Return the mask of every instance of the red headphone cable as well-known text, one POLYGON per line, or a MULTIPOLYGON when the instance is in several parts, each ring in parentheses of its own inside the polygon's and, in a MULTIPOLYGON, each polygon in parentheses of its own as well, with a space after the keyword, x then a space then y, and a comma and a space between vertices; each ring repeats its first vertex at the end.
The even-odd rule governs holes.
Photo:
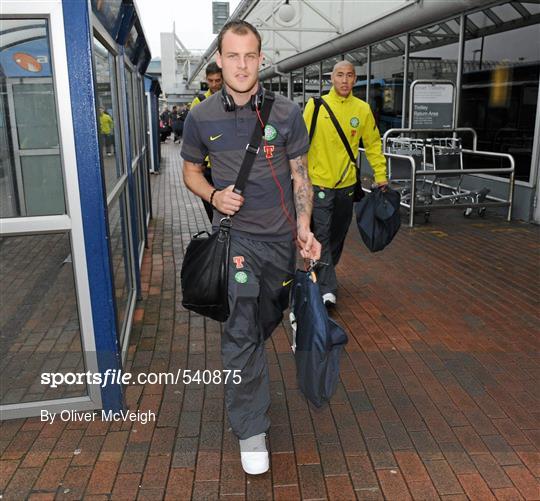
MULTIPOLYGON (((274 167, 270 158, 266 158, 270 167, 271 173, 275 183, 278 188, 280 192, 280 202, 282 210, 286 217, 291 227, 294 238, 296 241, 297 235, 296 225, 289 212, 286 206, 284 196, 284 192, 282 187, 276 175, 274 167)), ((268 143, 264 136, 264 130, 265 126, 260 115, 258 105, 256 108, 256 113, 259 121, 263 129, 263 136, 262 136, 265 146, 268 146, 268 143)))

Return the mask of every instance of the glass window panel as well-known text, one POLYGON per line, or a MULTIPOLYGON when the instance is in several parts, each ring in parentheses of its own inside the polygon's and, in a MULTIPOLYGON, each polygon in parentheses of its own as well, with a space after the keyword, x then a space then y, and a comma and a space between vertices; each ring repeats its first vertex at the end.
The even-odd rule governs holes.
POLYGON ((366 100, 367 80, 367 47, 359 50, 354 51, 351 55, 354 59, 353 64, 355 65, 357 76, 357 82, 353 89, 353 94, 357 97, 365 101, 366 100))
POLYGON ((0 404, 5 405, 87 395, 86 384, 63 384, 54 389, 41 384, 41 372, 84 373, 86 369, 83 356, 69 234, 65 233, 4 237, 0 239, 0 280, 2 284, 2 314, 0 318, 0 378, 0 404))
POLYGON ((334 58, 330 58, 322 61, 322 80, 321 84, 322 88, 322 95, 326 94, 330 91, 331 85, 331 73, 333 68, 337 61, 338 60, 334 58))
POLYGON ((381 134, 390 128, 401 127, 404 60, 405 37, 400 37, 398 44, 382 42, 372 46, 370 96, 369 102, 381 134), (398 49, 396 45, 400 45, 404 49, 398 49))
POLYGON ((491 9, 503 22, 506 22, 518 19, 522 16, 508 3, 505 4, 496 6, 491 9))
POLYGON ((141 105, 142 121, 143 125, 142 130, 142 147, 146 146, 148 149, 148 142, 149 138, 148 129, 148 105, 147 98, 146 94, 144 90, 144 80, 142 80, 140 84, 141 86, 141 105))
POLYGON ((525 9, 533 15, 540 14, 540 3, 521 2, 521 3, 525 9))
POLYGON ((136 44, 138 36, 136 27, 137 26, 133 25, 128 36, 125 46, 125 52, 129 59, 133 62, 135 54, 136 44))
POLYGON ((13 95, 16 114, 19 150, 25 150, 58 148, 59 144, 55 100, 52 82, 45 83, 13 84, 13 95))
POLYGON ((148 147, 148 117, 147 104, 147 100, 144 87, 144 79, 141 79, 139 84, 140 86, 140 91, 141 113, 143 126, 141 130, 142 138, 141 145, 148 147))
POLYGON ((302 108, 303 108, 303 103, 302 98, 303 94, 302 89, 303 85, 302 80, 302 71, 292 72, 293 89, 292 96, 292 100, 302 108))
POLYGON ((41 155, 37 156, 25 156, 21 157, 21 166, 25 195, 27 216, 36 216, 58 214, 64 214, 65 210, 64 195, 61 164, 59 155, 41 155))
POLYGON ((118 28, 118 18, 120 11, 120 7, 122 3, 122 0, 92 0, 92 8, 94 12, 99 19, 108 30, 110 32, 118 28))
POLYGON ((449 21, 446 22, 446 24, 451 30, 452 31, 457 34, 459 33, 460 27, 459 18, 455 19, 453 19, 449 21))
MULTIPOLYGON (((306 67, 306 101, 315 96, 319 96, 319 87, 320 83, 319 72, 319 64, 314 64, 306 67)), ((275 79, 274 82, 274 88, 275 90, 275 79)))
POLYGON ((309 79, 314 79, 318 78, 319 74, 319 68, 318 64, 316 65, 310 65, 306 67, 306 74, 309 79))
POLYGON ((18 192, 17 192, 16 169, 10 128, 10 124, 5 84, 2 84, 2 88, 0 88, 0 218, 5 218, 14 217, 20 214, 18 192))
POLYGON ((141 172, 141 177, 144 195, 145 207, 145 214, 144 225, 146 225, 146 220, 150 213, 149 195, 148 174, 148 162, 147 158, 149 157, 149 151, 143 156, 143 163, 142 165, 143 169, 141 172))
POLYGON ((328 74, 328 77, 332 71, 335 64, 340 60, 342 60, 339 58, 333 57, 323 61, 323 74, 328 74))
POLYGON ((536 24, 465 41, 464 70, 461 94, 460 125, 474 128, 478 134, 478 149, 512 154, 516 162, 516 179, 528 182, 530 177, 539 85, 540 55, 540 44, 538 36, 540 25, 536 24))
POLYGON ((42 19, 3 19, 1 23, 2 37, 0 50, 0 218, 27 216, 62 214, 66 211, 61 159, 59 155, 59 135, 55 91, 53 80, 47 20, 42 19))
POLYGON ((143 125, 141 120, 140 107, 140 96, 139 81, 136 74, 132 74, 133 86, 133 103, 135 119, 134 123, 135 125, 135 133, 137 152, 140 153, 142 146, 142 141, 141 136, 143 125))
POLYGON ((478 28, 484 28, 493 26, 494 24, 488 17, 488 16, 481 11, 472 14, 468 16, 478 28))
POLYGON ((117 313, 117 329, 122 339, 124 334, 124 324, 128 305, 133 291, 132 278, 132 262, 129 241, 129 221, 127 215, 126 198, 125 191, 110 204, 108 209, 111 255, 113 269, 114 285, 117 313))
POLYGON ((139 247, 144 239, 144 225, 145 217, 144 219, 142 182, 141 175, 143 168, 143 161, 139 162, 139 163, 135 173, 134 174, 136 185, 136 189, 138 220, 138 228, 137 228, 139 247))
POLYGON ((287 81, 287 77, 282 75, 279 75, 277 79, 278 84, 277 89, 277 93, 279 93, 284 96, 287 96, 287 86, 288 88, 287 81))
POLYGON ((133 81, 132 72, 126 67, 125 71, 126 81, 127 104, 128 108, 129 131, 132 161, 134 160, 136 155, 135 128, 134 117, 133 94, 133 81))
POLYGON ((114 55, 98 40, 94 37, 94 49, 95 75, 97 87, 98 120, 99 134, 99 140, 107 195, 111 193, 124 171, 120 145, 121 144, 120 124, 119 116, 116 80, 116 64, 114 55))
MULTIPOLYGON (((423 34, 427 31, 433 34, 420 44, 417 35, 421 32, 417 31, 411 34, 411 42, 409 62, 408 93, 410 90, 410 84, 415 80, 449 80, 456 83, 457 67, 457 63, 459 55, 459 19, 455 19, 444 24, 450 27, 455 34, 450 34, 440 30, 439 24, 422 31, 423 34)), ((406 123, 408 126, 408 109, 405 111, 406 123)))

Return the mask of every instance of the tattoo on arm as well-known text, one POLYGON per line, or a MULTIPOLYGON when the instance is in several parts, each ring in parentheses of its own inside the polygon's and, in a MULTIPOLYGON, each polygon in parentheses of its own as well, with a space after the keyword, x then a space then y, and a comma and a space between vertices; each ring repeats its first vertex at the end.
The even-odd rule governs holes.
POLYGON ((311 182, 308 175, 307 164, 307 156, 303 155, 291 160, 291 166, 293 174, 294 186, 294 198, 297 215, 305 215, 309 218, 311 217, 312 207, 312 200, 313 194, 311 182))

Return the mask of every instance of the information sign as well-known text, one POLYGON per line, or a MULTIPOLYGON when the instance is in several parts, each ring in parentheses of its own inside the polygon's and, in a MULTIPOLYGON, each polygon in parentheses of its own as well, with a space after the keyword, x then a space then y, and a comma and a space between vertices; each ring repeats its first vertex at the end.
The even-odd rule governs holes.
POLYGON ((411 105, 410 122, 409 126, 413 129, 450 129, 453 127, 454 115, 454 83, 447 81, 416 81, 411 84, 411 105))

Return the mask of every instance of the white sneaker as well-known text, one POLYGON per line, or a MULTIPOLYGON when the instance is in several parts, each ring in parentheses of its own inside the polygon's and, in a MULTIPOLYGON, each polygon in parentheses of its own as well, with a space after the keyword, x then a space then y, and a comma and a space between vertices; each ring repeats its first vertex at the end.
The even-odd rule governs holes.
POLYGON ((241 455, 241 460, 242 466, 245 472, 252 475, 263 474, 269 470, 269 456, 266 446, 265 433, 262 433, 243 440, 239 440, 241 455))
POLYGON ((332 293, 325 293, 322 297, 323 302, 326 307, 333 306, 337 305, 336 304, 336 296, 332 293))
POLYGON ((297 323, 296 318, 292 310, 289 314, 289 319, 293 333, 293 343, 291 346, 292 352, 295 353, 296 347, 296 339, 297 323))

